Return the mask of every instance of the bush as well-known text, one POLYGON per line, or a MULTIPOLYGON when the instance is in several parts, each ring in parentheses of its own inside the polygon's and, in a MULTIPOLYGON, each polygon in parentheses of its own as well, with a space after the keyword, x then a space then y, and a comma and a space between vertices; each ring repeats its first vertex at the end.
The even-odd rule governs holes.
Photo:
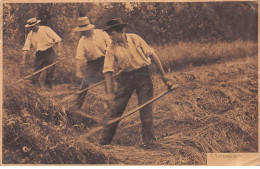
POLYGON ((125 22, 129 23, 128 32, 137 33, 151 44, 159 44, 176 43, 181 41, 188 42, 232 41, 240 39, 257 41, 258 24, 257 2, 221 2, 185 3, 180 3, 43 3, 22 3, 18 4, 14 3, 4 3, 4 28, 3 30, 5 43, 13 42, 17 42, 17 38, 21 45, 24 41, 25 33, 29 33, 24 28, 27 19, 36 16, 42 20, 41 24, 49 26, 62 37, 65 42, 75 42, 75 38, 71 36, 71 32, 76 25, 77 18, 80 16, 88 16, 91 22, 98 28, 104 29, 107 20, 114 18, 121 17, 125 22))

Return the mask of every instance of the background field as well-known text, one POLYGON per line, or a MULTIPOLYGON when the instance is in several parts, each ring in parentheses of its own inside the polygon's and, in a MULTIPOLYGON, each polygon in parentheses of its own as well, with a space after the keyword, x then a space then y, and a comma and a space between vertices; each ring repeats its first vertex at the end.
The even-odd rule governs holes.
MULTIPOLYGON (((111 164, 206 165, 206 153, 231 153, 258 152, 258 85, 257 6, 255 2, 223 3, 139 3, 91 4, 4 4, 4 73, 3 134, 3 163, 8 164, 111 164), (140 147, 141 141, 140 133, 141 125, 138 112, 123 120, 120 124, 112 144, 108 146, 102 146, 97 143, 99 132, 88 139, 79 138, 91 128, 100 125, 100 121, 107 115, 104 106, 104 85, 90 91, 83 105, 83 113, 70 111, 73 95, 66 94, 77 90, 74 60, 75 50, 79 36, 70 32, 75 26, 77 17, 86 13, 97 28, 102 28, 106 19, 120 16, 130 24, 127 31, 137 33, 143 37, 155 50, 172 80, 181 87, 153 104, 155 133, 158 145, 147 149, 140 147), (43 24, 51 26, 63 39, 63 52, 59 58, 67 58, 62 63, 57 65, 54 80, 56 85, 51 93, 42 88, 36 88, 28 81, 20 79, 32 72, 33 56, 34 51, 32 51, 26 68, 22 68, 18 65, 21 58, 21 49, 24 42, 24 22, 33 15, 38 15, 43 20, 43 24), (44 20, 45 15, 49 16, 44 20)), ((152 66, 154 89, 154 96, 167 89, 152 66)), ((134 93, 125 111, 130 110, 137 106, 137 99, 134 93)))

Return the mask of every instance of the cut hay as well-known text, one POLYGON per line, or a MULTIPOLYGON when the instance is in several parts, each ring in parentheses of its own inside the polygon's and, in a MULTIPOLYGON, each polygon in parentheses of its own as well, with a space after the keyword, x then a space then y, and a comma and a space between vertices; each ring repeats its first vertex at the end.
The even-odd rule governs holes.
POLYGON ((23 81, 18 84, 16 79, 12 78, 6 74, 4 78, 4 92, 3 115, 3 163, 6 164, 95 164, 114 163, 117 161, 112 158, 107 158, 99 148, 86 140, 81 142, 77 141, 79 134, 97 123, 91 119, 73 112, 67 112, 50 98, 39 95, 35 87, 23 81))
MULTIPOLYGON (((120 124, 111 146, 107 151, 119 159, 123 159, 127 158, 127 164, 158 164, 163 165, 167 164, 178 165, 206 165, 206 153, 252 153, 258 151, 258 140, 257 87, 257 62, 255 62, 256 57, 243 59, 233 62, 221 65, 216 65, 194 68, 190 71, 171 73, 172 77, 181 88, 164 97, 153 104, 154 110, 153 114, 155 133, 157 140, 158 147, 147 150, 140 151, 139 145, 141 141, 141 124, 139 114, 135 114, 122 121, 120 124), (122 151, 124 146, 128 148, 134 145, 134 155, 130 155, 122 151), (120 158, 115 152, 120 152, 120 158), (150 157, 156 158, 156 160, 150 160, 150 157), (120 150, 116 145, 121 145, 120 150)), ((155 90, 155 94, 166 87, 157 76, 153 77, 155 90)), ((136 96, 131 98, 127 110, 137 105, 136 96)))
MULTIPOLYGON (((88 92, 81 111, 72 108, 76 97, 68 94, 77 91, 78 87, 65 84, 54 86, 53 92, 48 92, 41 88, 37 89, 25 81, 18 84, 19 75, 28 75, 20 72, 19 67, 12 66, 17 64, 16 60, 9 62, 4 61, 4 93, 3 116, 3 162, 7 164, 13 163, 26 164, 65 164, 122 163, 132 165, 206 165, 206 153, 245 153, 258 151, 258 113, 258 80, 257 68, 256 43, 238 42, 228 44, 181 44, 175 48, 169 45, 156 50, 162 57, 164 65, 172 70, 178 70, 185 67, 181 72, 175 72, 169 73, 175 83, 182 87, 153 104, 153 114, 155 133, 157 139, 155 147, 145 148, 141 147, 141 125, 138 112, 121 121, 111 145, 107 146, 98 145, 99 132, 86 140, 77 139, 91 128, 98 126, 107 115, 103 99, 104 93, 104 86, 100 86, 88 92), (191 64, 198 57, 202 57, 207 63, 198 62, 191 64), (201 55, 201 50, 206 54, 208 60, 201 55), (199 50, 203 45, 208 45, 206 49, 199 50), (220 64, 208 65, 214 63, 222 63, 220 64), (179 61, 185 63, 179 65, 179 61), (173 52, 177 57, 171 55, 173 52), (222 61, 217 59, 223 57, 222 61)), ((57 68, 55 84, 74 81, 71 75, 73 64, 68 62, 64 69, 57 68)), ((155 73, 152 78, 154 86, 154 96, 167 88, 155 73)), ((125 112, 137 107, 137 98, 135 93, 131 98, 125 112)))

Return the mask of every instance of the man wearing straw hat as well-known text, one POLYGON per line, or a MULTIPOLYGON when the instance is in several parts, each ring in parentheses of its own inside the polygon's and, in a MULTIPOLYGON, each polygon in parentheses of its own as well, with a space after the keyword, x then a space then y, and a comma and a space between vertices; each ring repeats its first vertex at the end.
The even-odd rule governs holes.
MULTIPOLYGON (((113 42, 112 43, 107 50, 105 57, 104 68, 103 70, 107 89, 107 99, 110 106, 110 120, 120 117, 123 114, 124 110, 127 105, 130 98, 135 90, 138 98, 138 104, 141 105, 153 98, 153 85, 150 72, 148 68, 152 61, 157 67, 159 70, 163 80, 168 87, 172 87, 172 82, 170 81, 168 76, 165 72, 158 57, 152 48, 139 36, 135 34, 125 33, 124 28, 127 24, 122 22, 121 19, 113 19, 108 21, 106 30, 113 42), (116 69, 123 72, 118 77, 118 83, 115 93, 113 91, 112 74, 116 69)), ((140 110, 140 116, 142 124, 142 137, 144 144, 153 142, 155 139, 153 130, 152 109, 152 105, 150 104, 140 110)), ((107 145, 105 144, 110 144, 116 131, 119 121, 117 121, 110 125, 105 126, 101 135, 100 144, 107 145)))
MULTIPOLYGON (((45 66, 47 66, 53 63, 55 59, 55 52, 53 48, 53 47, 56 43, 58 46, 58 52, 62 51, 61 50, 60 44, 61 38, 50 28, 46 26, 39 26, 40 20, 37 20, 36 17, 27 20, 27 25, 26 23, 25 27, 30 29, 30 31, 27 37, 23 48, 21 49, 24 51, 21 63, 21 65, 24 65, 26 60, 26 55, 27 57, 28 53, 32 45, 36 50, 34 66, 34 70, 35 72, 41 69, 45 66)), ((54 73, 54 65, 46 70, 45 86, 49 89, 52 89, 52 81, 54 73)), ((32 77, 32 84, 39 86, 40 86, 39 80, 40 72, 32 77)))
MULTIPOLYGON (((89 18, 85 16, 86 17, 82 17, 78 18, 78 25, 75 29, 74 31, 79 32, 80 32, 82 36, 81 37, 78 44, 77 48, 76 59, 76 76, 79 78, 83 78, 81 85, 81 90, 87 88, 91 83, 95 82, 100 79, 100 78, 103 74, 102 73, 103 66, 106 49, 111 42, 111 40, 106 32, 103 31, 99 29, 94 29, 95 26, 92 24, 90 24, 89 18), (85 74, 84 72, 85 69, 85 74)), ((83 93, 78 94, 76 101, 76 107, 80 109, 82 107, 87 91, 81 92, 83 93)))

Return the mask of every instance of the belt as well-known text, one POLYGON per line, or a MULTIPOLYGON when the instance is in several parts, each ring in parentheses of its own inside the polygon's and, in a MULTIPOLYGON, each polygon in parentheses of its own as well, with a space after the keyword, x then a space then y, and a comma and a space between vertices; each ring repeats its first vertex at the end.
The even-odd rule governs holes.
POLYGON ((120 74, 124 75, 128 75, 141 74, 150 74, 149 67, 147 66, 142 67, 137 69, 135 69, 129 72, 123 72, 120 74))
POLYGON ((97 59, 95 60, 89 60, 88 59, 87 64, 98 64, 104 62, 104 60, 105 56, 102 56, 97 59))
POLYGON ((35 52, 37 52, 41 53, 42 52, 46 52, 50 50, 53 50, 53 47, 52 46, 44 50, 39 50, 35 52))

